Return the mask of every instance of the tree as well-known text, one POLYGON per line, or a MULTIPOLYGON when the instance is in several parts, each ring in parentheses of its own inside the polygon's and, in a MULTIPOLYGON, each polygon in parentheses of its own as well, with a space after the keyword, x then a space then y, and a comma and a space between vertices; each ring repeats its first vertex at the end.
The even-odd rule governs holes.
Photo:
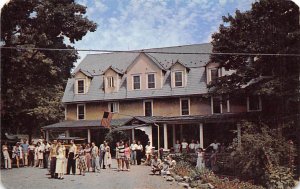
POLYGON ((2 49, 1 58, 1 73, 2 77, 1 86, 2 90, 1 103, 2 108, 1 115, 3 129, 11 132, 15 132, 19 131, 27 133, 31 136, 34 131, 38 131, 40 126, 58 121, 62 118, 63 113, 60 101, 63 93, 64 86, 67 80, 70 76, 70 72, 78 56, 73 46, 67 44, 67 40, 72 44, 81 39, 88 31, 92 32, 96 30, 96 24, 85 17, 86 7, 76 4, 74 0, 11 0, 8 4, 3 7, 1 14, 1 40, 5 47, 19 47, 23 49, 2 49), (33 48, 42 48, 65 49, 65 51, 47 51, 32 49, 33 48))
POLYGON ((300 97, 299 93, 300 57, 300 42, 299 7, 291 1, 279 0, 261 0, 252 4, 251 10, 244 12, 237 10, 235 16, 229 15, 223 17, 224 24, 221 24, 217 33, 213 34, 212 38, 213 52, 232 53, 252 53, 257 55, 212 55, 210 61, 218 63, 227 70, 234 70, 233 74, 220 77, 213 82, 210 86, 213 95, 234 96, 259 95, 262 97, 264 107, 262 111, 265 116, 262 121, 277 128, 281 128, 288 123, 292 123, 293 131, 297 139, 296 144, 298 144, 298 157, 300 157, 300 131, 299 125, 300 97), (264 56, 258 54, 298 54, 298 56, 264 56))
MULTIPOLYGON (((279 0, 261 0, 252 4, 252 9, 243 13, 237 10, 234 17, 230 15, 223 17, 224 24, 220 25, 219 32, 212 35, 213 52, 232 53, 232 52, 245 53, 270 54, 299 54, 300 48, 299 7, 291 1, 279 0)), ((234 74, 218 78, 211 86, 215 94, 243 94, 248 93, 265 96, 272 101, 277 102, 272 104, 272 109, 275 113, 279 114, 283 112, 289 113, 292 111, 298 111, 297 106, 294 105, 295 109, 290 108, 293 103, 298 100, 299 88, 299 66, 300 56, 264 56, 258 55, 254 56, 228 55, 211 55, 211 61, 216 62, 226 69, 235 70, 234 74)))

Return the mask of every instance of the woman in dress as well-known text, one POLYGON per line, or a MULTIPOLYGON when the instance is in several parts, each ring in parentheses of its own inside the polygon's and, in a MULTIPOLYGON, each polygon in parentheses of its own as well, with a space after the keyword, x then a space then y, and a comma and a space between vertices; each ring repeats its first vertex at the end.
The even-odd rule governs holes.
POLYGON ((198 170, 203 170, 205 168, 204 153, 203 149, 201 148, 200 148, 197 153, 197 161, 196 168, 200 169, 198 170))
POLYGON ((2 150, 4 159, 5 169, 11 169, 11 160, 9 154, 7 145, 2 145, 2 150))
POLYGON ((131 153, 131 151, 129 146, 127 142, 125 143, 124 156, 125 156, 124 159, 126 167, 126 170, 129 171, 130 171, 130 162, 129 164, 131 157, 130 159, 131 155, 130 157, 131 153))
POLYGON ((91 167, 91 151, 90 144, 87 144, 85 147, 84 151, 85 153, 86 163, 88 173, 91 167))
POLYGON ((177 140, 175 145, 174 148, 175 153, 180 153, 181 151, 181 145, 179 140, 177 140))
POLYGON ((111 168, 112 160, 111 159, 111 155, 110 148, 107 142, 105 142, 104 146, 105 144, 105 148, 104 163, 105 167, 107 167, 111 168))
POLYGON ((38 167, 42 168, 43 166, 43 156, 44 148, 41 143, 39 143, 38 150, 38 167))
POLYGON ((60 140, 57 144, 56 154, 57 154, 56 158, 56 162, 55 173, 58 174, 58 179, 64 179, 63 177, 64 173, 64 169, 65 165, 64 167, 65 156, 63 146, 62 147, 60 140))
POLYGON ((34 158, 34 166, 37 167, 38 167, 39 160, 38 159, 38 152, 39 142, 35 145, 34 158))
POLYGON ((75 159, 78 159, 77 167, 79 170, 80 171, 80 175, 83 174, 81 175, 85 176, 86 168, 87 168, 86 164, 86 160, 85 151, 82 145, 79 148, 75 157, 75 159))

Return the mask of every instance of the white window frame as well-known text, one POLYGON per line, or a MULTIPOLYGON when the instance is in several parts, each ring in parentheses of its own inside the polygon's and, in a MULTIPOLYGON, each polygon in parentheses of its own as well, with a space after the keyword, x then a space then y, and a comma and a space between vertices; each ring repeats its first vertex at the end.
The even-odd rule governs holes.
POLYGON ((107 84, 108 88, 111 88, 115 87, 114 78, 113 76, 108 76, 107 79, 108 86, 107 84))
POLYGON ((174 81, 174 87, 184 87, 184 71, 182 70, 174 70, 173 73, 174 78, 173 83, 174 81), (182 85, 180 86, 176 86, 176 74, 177 72, 181 72, 182 75, 181 76, 182 85))
POLYGON ((250 110, 250 99, 248 95, 247 100, 247 112, 253 112, 258 111, 262 111, 262 105, 261 96, 258 96, 259 104, 259 109, 257 110, 250 110))
POLYGON ((147 74, 146 81, 147 81, 146 84, 146 88, 149 89, 156 89, 156 73, 147 73, 146 76, 147 74), (154 75, 154 88, 149 88, 149 77, 148 79, 149 75, 154 75))
MULTIPOLYGON (((211 114, 222 114, 223 112, 223 108, 222 101, 221 97, 211 97, 211 114), (215 98, 219 98, 220 100, 220 113, 214 113, 214 109, 213 106, 214 108, 213 99, 215 98)), ((228 111, 228 106, 227 109, 228 111)))
POLYGON ((136 75, 132 75, 132 89, 135 90, 141 90, 141 88, 142 78, 140 74, 136 75), (139 87, 139 89, 135 89, 134 86, 134 78, 135 76, 139 76, 140 80, 139 87))
POLYGON ((64 107, 65 120, 67 120, 67 104, 65 104, 64 107))
POLYGON ((145 107, 146 109, 145 104, 147 102, 151 102, 151 111, 152 115, 151 115, 152 117, 154 113, 153 104, 153 100, 144 100, 143 103, 143 108, 144 116, 146 116, 146 114, 145 109, 146 111, 145 107))
POLYGON ((77 120, 86 120, 86 104, 77 104, 77 120), (84 108, 84 119, 79 119, 79 106, 83 106, 84 108))
POLYGON ((187 116, 191 115, 190 108, 190 98, 180 98, 180 115, 183 116, 187 116), (188 114, 186 115, 182 115, 182 100, 188 100, 188 114))
POLYGON ((212 81, 212 73, 211 75, 212 70, 217 70, 218 72, 218 77, 221 77, 221 69, 217 67, 213 68, 208 68, 208 82, 207 83, 213 82, 212 81))
POLYGON ((108 104, 108 108, 109 112, 116 113, 120 112, 119 111, 119 102, 109 102, 108 104), (113 104, 115 111, 111 111, 111 104, 113 104))
POLYGON ((85 94, 86 92, 86 84, 85 79, 76 79, 76 94, 85 94), (78 83, 79 81, 83 81, 83 93, 79 93, 79 84, 78 83))

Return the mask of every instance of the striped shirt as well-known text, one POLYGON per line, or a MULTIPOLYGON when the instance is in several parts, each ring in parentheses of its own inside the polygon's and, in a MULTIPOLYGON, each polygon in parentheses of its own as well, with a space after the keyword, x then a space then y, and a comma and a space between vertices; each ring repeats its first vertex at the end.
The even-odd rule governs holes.
POLYGON ((125 148, 124 145, 121 145, 118 147, 119 151, 119 155, 120 157, 124 157, 125 148))

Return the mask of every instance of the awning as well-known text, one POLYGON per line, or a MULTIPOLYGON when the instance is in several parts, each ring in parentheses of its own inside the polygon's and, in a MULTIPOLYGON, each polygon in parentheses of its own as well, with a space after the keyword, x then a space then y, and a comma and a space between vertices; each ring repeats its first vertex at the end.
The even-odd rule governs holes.
POLYGON ((144 124, 140 124, 138 125, 127 125, 116 127, 111 130, 116 131, 114 130, 118 131, 121 131, 135 129, 142 127, 147 127, 150 125, 144 124))

